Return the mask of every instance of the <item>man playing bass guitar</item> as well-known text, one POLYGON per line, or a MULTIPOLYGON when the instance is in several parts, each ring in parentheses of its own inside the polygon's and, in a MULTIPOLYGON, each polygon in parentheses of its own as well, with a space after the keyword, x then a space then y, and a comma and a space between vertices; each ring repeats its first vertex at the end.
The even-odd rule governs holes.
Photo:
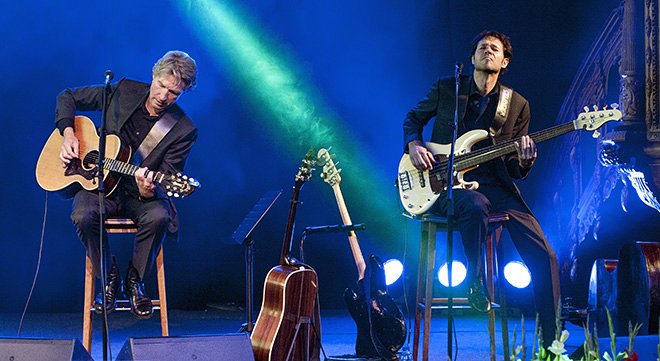
MULTIPOLYGON (((493 142, 498 143, 516 139, 516 152, 489 161, 466 173, 465 181, 476 181, 479 185, 477 189, 454 189, 453 196, 457 226, 461 234, 468 263, 468 301, 473 308, 486 313, 491 307, 483 281, 482 251, 487 231, 487 217, 490 212, 506 212, 510 218, 506 226, 519 253, 532 274, 535 302, 542 329, 544 346, 549 347, 555 335, 555 321, 556 309, 560 295, 557 259, 554 252, 544 236, 539 224, 522 198, 512 179, 523 179, 529 172, 537 156, 536 146, 531 137, 527 136, 530 119, 529 103, 521 95, 500 83, 499 78, 506 70, 513 54, 509 38, 501 32, 485 31, 475 37, 472 44, 471 62, 474 68, 471 76, 461 76, 458 94, 458 137, 476 128, 488 131, 493 142)), ((440 79, 434 83, 426 98, 419 102, 407 115, 403 125, 405 150, 416 168, 423 171, 431 169, 438 161, 422 141, 422 128, 435 116, 431 142, 444 144, 451 143, 456 103, 456 81, 454 77, 440 79)), ((446 215, 447 207, 446 189, 429 210, 435 214, 446 215)))

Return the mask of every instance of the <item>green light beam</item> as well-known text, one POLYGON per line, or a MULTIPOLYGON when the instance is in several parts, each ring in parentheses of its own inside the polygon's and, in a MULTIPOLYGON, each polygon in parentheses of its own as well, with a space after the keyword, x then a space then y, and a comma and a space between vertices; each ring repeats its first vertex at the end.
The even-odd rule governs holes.
POLYGON ((277 49, 274 41, 256 25, 250 23, 248 17, 243 15, 236 6, 230 6, 228 1, 198 0, 173 0, 175 4, 185 16, 191 28, 214 55, 230 64, 231 74, 247 98, 252 99, 267 116, 263 118, 272 120, 269 130, 284 143, 298 159, 307 147, 313 146, 317 148, 331 146, 341 161, 344 191, 352 194, 353 205, 362 208, 364 214, 370 214, 375 219, 367 221, 384 241, 397 243, 402 237, 401 217, 398 212, 396 195, 393 189, 396 164, 392 164, 392 172, 384 172, 377 168, 375 158, 369 157, 352 135, 347 133, 343 122, 331 112, 315 94, 314 87, 293 70, 297 67, 294 61, 288 59, 286 53, 277 49))

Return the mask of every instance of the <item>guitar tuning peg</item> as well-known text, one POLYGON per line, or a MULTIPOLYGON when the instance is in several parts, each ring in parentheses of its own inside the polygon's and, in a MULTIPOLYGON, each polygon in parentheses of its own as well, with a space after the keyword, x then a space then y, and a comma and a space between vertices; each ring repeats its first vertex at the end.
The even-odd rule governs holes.
POLYGON ((185 174, 182 178, 185 180, 189 179, 188 178, 185 174))
POLYGON ((189 177, 189 181, 191 182, 195 182, 195 179, 191 177, 190 179, 189 177))
POLYGON ((326 177, 325 172, 324 174, 323 172, 319 174, 321 178, 325 178, 326 177))
POLYGON ((167 194, 168 197, 170 197, 174 194, 170 191, 168 191, 167 194))
POLYGON ((593 107, 594 111, 598 111, 599 110, 597 105, 593 105, 593 107))
POLYGON ((612 107, 610 108, 617 109, 619 108, 619 104, 617 103, 612 103, 610 106, 612 107))
POLYGON ((598 138, 600 136, 600 132, 597 131, 599 130, 594 130, 594 131, 592 135, 593 138, 598 138))
POLYGON ((337 173, 340 173, 342 170, 343 169, 337 169, 337 173))
POLYGON ((179 198, 180 197, 179 193, 175 193, 174 196, 175 198, 179 198))
POLYGON ((603 110, 605 110, 609 107, 608 106, 606 103, 603 107, 603 110))
POLYGON ((583 108, 585 112, 589 112, 589 110, 588 106, 584 106, 584 108, 583 108))

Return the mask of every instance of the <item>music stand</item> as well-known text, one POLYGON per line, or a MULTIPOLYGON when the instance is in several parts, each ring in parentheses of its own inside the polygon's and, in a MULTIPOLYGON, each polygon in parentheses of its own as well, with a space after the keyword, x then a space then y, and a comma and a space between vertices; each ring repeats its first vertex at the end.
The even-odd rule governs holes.
POLYGON ((246 314, 247 322, 243 324, 239 332, 246 332, 251 333, 254 327, 252 314, 253 308, 253 269, 254 247, 254 241, 251 237, 252 232, 281 194, 282 190, 272 191, 267 192, 260 198, 233 233, 232 238, 236 243, 245 246, 246 258, 246 314))

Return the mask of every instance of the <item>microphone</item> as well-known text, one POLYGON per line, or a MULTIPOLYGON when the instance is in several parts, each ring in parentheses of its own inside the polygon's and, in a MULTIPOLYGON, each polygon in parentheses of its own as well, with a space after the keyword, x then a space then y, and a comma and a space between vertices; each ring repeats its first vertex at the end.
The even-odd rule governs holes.
POLYGON ((106 70, 104 74, 105 81, 105 85, 107 86, 113 78, 113 72, 109 70, 106 70))
POLYGON ((459 62, 456 62, 455 64, 456 70, 456 74, 459 75, 461 74, 463 67, 463 63, 459 62))
POLYGON ((355 225, 336 225, 314 226, 305 228, 305 232, 316 232, 320 233, 341 232, 349 232, 357 230, 363 230, 367 227, 363 224, 357 224, 355 225))

